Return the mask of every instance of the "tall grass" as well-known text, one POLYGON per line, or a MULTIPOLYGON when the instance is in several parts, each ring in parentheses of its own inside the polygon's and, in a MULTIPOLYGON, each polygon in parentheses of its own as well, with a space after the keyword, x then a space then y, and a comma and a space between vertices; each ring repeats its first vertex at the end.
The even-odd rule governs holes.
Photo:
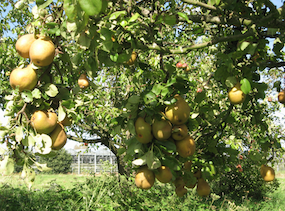
POLYGON ((19 186, 21 183, 11 176, 12 183, 2 183, 0 190, 0 210, 10 211, 42 210, 40 211, 51 210, 89 210, 102 210, 110 211, 114 210, 118 211, 123 210, 135 211, 139 210, 168 211, 174 211, 178 210, 185 211, 193 210, 197 211, 202 210, 220 210, 224 211, 233 210, 257 210, 266 211, 270 210, 274 211, 284 210, 285 204, 285 179, 279 179, 281 183, 280 188, 273 193, 268 194, 263 200, 255 201, 249 198, 245 197, 241 201, 237 202, 224 197, 220 197, 212 193, 210 197, 205 198, 201 198, 197 195, 195 190, 189 189, 188 194, 182 198, 177 197, 174 192, 174 188, 169 184, 155 183, 154 187, 148 190, 142 190, 135 187, 133 178, 120 177, 120 183, 117 176, 110 176, 106 174, 100 176, 86 177, 74 175, 38 175, 36 186, 30 191, 23 185, 19 186))

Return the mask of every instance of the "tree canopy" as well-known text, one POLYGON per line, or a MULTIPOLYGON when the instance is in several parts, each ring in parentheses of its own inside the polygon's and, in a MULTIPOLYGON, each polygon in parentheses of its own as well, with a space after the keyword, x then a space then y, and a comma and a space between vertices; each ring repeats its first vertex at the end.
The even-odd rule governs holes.
POLYGON ((93 0, 3 0, 0 5, 0 28, 1 108, 5 109, 5 116, 9 116, 9 124, 1 127, 1 142, 6 144, 8 150, 2 150, 5 157, 1 162, 1 169, 6 172, 10 172, 15 161, 27 166, 28 172, 33 171, 30 167, 34 162, 43 171, 46 165, 37 163, 27 152, 31 150, 36 154, 53 154, 51 134, 38 134, 31 123, 31 116, 35 111, 52 109, 57 114, 59 122, 69 117, 73 125, 65 127, 68 139, 92 144, 101 143, 106 146, 117 156, 120 174, 129 174, 131 168, 146 165, 155 172, 160 165, 167 165, 175 177, 181 177, 184 161, 192 160, 192 170, 183 176, 193 178, 196 171, 201 170, 204 178, 213 179, 220 171, 227 171, 234 166, 240 153, 261 164, 271 162, 282 150, 280 142, 283 138, 281 125, 275 124, 277 119, 273 114, 283 106, 278 101, 276 95, 284 87, 283 78, 284 56, 284 20, 285 6, 278 8, 269 0, 179 0, 159 1, 93 0), (155 121, 165 117, 165 108, 178 102, 176 94, 180 95, 190 107, 190 113, 185 123, 196 144, 195 154, 187 157, 180 156, 177 151, 177 142, 172 140, 160 141, 154 138, 147 145, 138 141, 135 123, 140 116, 150 125, 155 121), (46 66, 33 65, 38 77, 37 85, 32 89, 20 91, 18 87, 12 89, 9 80, 11 72, 17 67, 24 68, 32 61, 28 58, 22 58, 17 52, 15 46, 17 39, 26 34, 34 34, 35 39, 47 35, 55 46, 55 55, 52 63, 46 66), (245 98, 241 104, 231 103, 227 93, 238 84, 245 98), (88 83, 87 87, 80 88, 77 81, 82 74, 87 76, 88 83), (273 40, 273 48, 269 48, 269 40, 273 40))

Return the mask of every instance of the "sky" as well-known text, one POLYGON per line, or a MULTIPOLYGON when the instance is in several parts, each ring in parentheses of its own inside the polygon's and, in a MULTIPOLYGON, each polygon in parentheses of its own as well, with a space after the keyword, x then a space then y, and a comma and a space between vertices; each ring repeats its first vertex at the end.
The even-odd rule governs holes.
MULTIPOLYGON (((68 150, 73 150, 76 145, 80 145, 80 143, 74 141, 68 140, 67 143, 64 148, 68 150)), ((7 119, 8 118, 4 117, 4 110, 3 112, 0 108, 0 124, 2 125, 6 125, 7 121, 7 119)), ((283 0, 272 0, 272 1, 277 7, 278 8, 283 5, 283 0)), ((285 108, 284 107, 280 110, 282 111, 278 113, 275 114, 280 117, 284 117, 285 112, 285 108)), ((273 44, 273 40, 270 40, 270 42, 269 46, 272 46, 273 44)))

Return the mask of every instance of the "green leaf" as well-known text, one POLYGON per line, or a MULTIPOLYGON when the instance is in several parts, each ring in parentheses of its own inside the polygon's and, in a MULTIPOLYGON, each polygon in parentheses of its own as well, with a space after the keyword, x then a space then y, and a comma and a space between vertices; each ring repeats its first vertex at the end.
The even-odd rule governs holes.
POLYGON ((137 166, 141 166, 146 164, 147 162, 147 153, 145 154, 141 157, 132 161, 132 164, 137 166))
POLYGON ((128 13, 125 11, 117 11, 113 13, 112 13, 109 18, 109 20, 113 20, 118 18, 120 15, 124 16, 128 13))
POLYGON ((38 9, 43 9, 50 5, 53 1, 54 0, 47 0, 46 2, 43 0, 36 0, 36 3, 38 7, 38 9))
POLYGON ((129 20, 128 22, 133 22, 137 20, 140 16, 139 13, 136 13, 133 15, 132 16, 129 20))
POLYGON ((240 81, 241 85, 241 90, 242 90, 244 94, 248 94, 251 90, 251 85, 249 81, 245 78, 240 81))
POLYGON ((131 134, 134 134, 132 135, 136 134, 134 122, 133 120, 128 120, 127 125, 127 127, 131 134))
POLYGON ((78 40, 78 44, 85 49, 89 48, 91 41, 91 40, 85 33, 81 33, 79 38, 78 40))
POLYGON ((235 86, 237 84, 237 80, 235 76, 231 76, 227 78, 225 82, 226 86, 231 88, 235 86))
POLYGON ((160 167, 161 166, 161 162, 160 161, 153 153, 153 151, 148 151, 146 154, 146 162, 149 169, 156 169, 160 167))
POLYGON ((176 150, 176 146, 174 142, 170 141, 157 141, 155 142, 162 146, 167 147, 165 148, 169 151, 171 151, 175 152, 176 150))
POLYGON ((15 138, 18 143, 21 142, 22 138, 23 140, 23 134, 24 136, 23 132, 23 128, 24 127, 20 126, 18 127, 17 127, 16 131, 15 138))
POLYGON ((169 25, 172 26, 176 24, 177 20, 175 15, 165 15, 163 18, 164 22, 169 25))
POLYGON ((46 84, 45 88, 45 92, 48 96, 53 97, 54 97, 58 94, 58 90, 56 86, 53 84, 46 84))
POLYGON ((45 134, 37 134, 36 138, 35 136, 36 143, 35 148, 38 153, 43 154, 47 154, 51 152, 52 141, 50 137, 51 136, 49 136, 45 134))
POLYGON ((128 102, 132 104, 138 104, 139 103, 141 98, 139 97, 141 96, 133 95, 128 98, 128 102))
POLYGON ((60 105, 58 108, 58 121, 60 122, 64 120, 66 116, 66 113, 63 108, 61 104, 60 105))
POLYGON ((9 175, 13 173, 14 171, 14 161, 11 157, 10 159, 9 156, 5 156, 3 160, 1 161, 0 162, 0 173, 4 174, 5 175, 9 175))
POLYGON ((192 21, 190 21, 187 14, 181 12, 177 12, 178 16, 179 16, 184 19, 189 23, 192 23, 192 21))
POLYGON ((64 4, 63 5, 64 11, 69 20, 74 21, 76 17, 76 13, 77 13, 75 10, 75 5, 74 5, 72 0, 64 0, 64 4))
POLYGON ((85 11, 86 14, 90 16, 98 15, 100 12, 102 8, 102 0, 78 0, 80 6, 83 11, 85 11))
POLYGON ((38 170, 43 171, 51 171, 52 169, 48 167, 47 168, 47 164, 41 164, 37 162, 33 163, 35 164, 38 170))
POLYGON ((32 91, 23 91, 21 94, 22 99, 23 97, 24 102, 29 103, 33 101, 33 96, 31 92, 32 91))
POLYGON ((35 88, 32 92, 32 97, 38 99, 42 98, 41 97, 41 93, 39 89, 35 88))

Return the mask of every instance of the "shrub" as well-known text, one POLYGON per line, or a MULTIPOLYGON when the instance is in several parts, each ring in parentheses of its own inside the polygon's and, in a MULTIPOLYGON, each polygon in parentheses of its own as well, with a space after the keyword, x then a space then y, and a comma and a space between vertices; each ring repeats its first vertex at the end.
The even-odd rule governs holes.
POLYGON ((218 178, 218 179, 212 182, 212 188, 215 193, 221 196, 226 196, 232 199, 239 201, 247 197, 259 200, 266 196, 268 194, 274 192, 278 188, 280 183, 276 179, 271 182, 265 182, 261 176, 260 171, 260 164, 258 161, 254 161, 244 156, 237 161, 236 165, 231 165, 230 168, 231 170, 229 172, 221 173, 218 178))
POLYGON ((41 156, 39 160, 42 163, 47 163, 47 166, 51 168, 52 168, 52 170, 48 172, 43 172, 45 173, 56 174, 61 173, 66 174, 64 173, 69 173, 71 170, 71 164, 73 159, 71 154, 66 151, 65 149, 62 149, 58 151, 55 151, 55 155, 53 157, 49 157, 41 156))

